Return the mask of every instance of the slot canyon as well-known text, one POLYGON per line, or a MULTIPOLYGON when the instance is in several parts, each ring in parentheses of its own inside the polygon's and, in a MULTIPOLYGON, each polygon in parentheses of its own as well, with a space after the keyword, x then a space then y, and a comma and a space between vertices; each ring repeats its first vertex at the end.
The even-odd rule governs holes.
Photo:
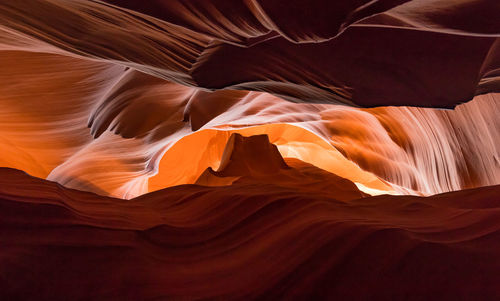
POLYGON ((494 0, 104 0, 3 0, 0 9, 0 300, 500 300, 500 1, 494 0))

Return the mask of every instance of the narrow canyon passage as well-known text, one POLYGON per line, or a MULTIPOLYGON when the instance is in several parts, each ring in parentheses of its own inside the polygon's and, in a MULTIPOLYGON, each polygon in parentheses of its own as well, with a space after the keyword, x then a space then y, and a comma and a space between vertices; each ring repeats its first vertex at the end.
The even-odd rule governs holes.
POLYGON ((286 0, 25 0, 0 2, 0 299, 15 300, 494 300, 500 299, 500 11, 498 0, 286 0))

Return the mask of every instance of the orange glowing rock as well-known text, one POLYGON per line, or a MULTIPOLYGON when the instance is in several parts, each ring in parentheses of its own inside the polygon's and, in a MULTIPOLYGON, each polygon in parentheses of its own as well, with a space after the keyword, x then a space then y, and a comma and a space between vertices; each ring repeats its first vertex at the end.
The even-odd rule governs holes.
POLYGON ((0 185, 0 300, 101 299, 219 299, 242 300, 265 299, 403 299, 412 296, 424 299, 500 299, 498 282, 500 217, 500 152, 500 6, 498 0, 107 0, 0 0, 0 168, 0 185))

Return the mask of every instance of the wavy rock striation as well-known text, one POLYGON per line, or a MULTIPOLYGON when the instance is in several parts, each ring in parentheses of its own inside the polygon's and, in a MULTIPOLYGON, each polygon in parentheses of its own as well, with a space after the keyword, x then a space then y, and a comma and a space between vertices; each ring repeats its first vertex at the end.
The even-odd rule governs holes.
MULTIPOLYGON (((343 201, 332 191, 308 189, 303 190, 284 185, 278 176, 266 184, 235 181, 231 186, 215 187, 182 185, 155 192, 130 200, 117 199, 65 188, 55 183, 31 177, 20 171, 2 168, 0 172, 0 217, 2 246, 0 291, 5 298, 22 299, 53 300, 55 296, 62 299, 173 299, 178 298, 201 299, 211 298, 234 299, 326 299, 336 297, 352 299, 399 299, 411 295, 418 299, 439 298, 464 298, 493 300, 500 297, 498 285, 499 253, 500 185, 424 197, 408 196, 382 196, 343 201)), ((289 177, 287 183, 297 186, 315 178, 289 177)), ((309 174, 318 172, 317 168, 310 167, 309 174)))
POLYGON ((1 299, 71 300, 214 299, 232 300, 275 299, 449 299, 500 300, 499 277, 500 259, 500 35, 499 0, 314 0, 306 1, 290 0, 26 0, 0 2, 0 280, 1 299))
POLYGON ((124 65, 167 80, 209 89, 240 89, 270 92, 290 100, 301 102, 340 103, 358 106, 405 105, 449 108, 472 99, 474 95, 499 91, 498 75, 500 22, 496 16, 500 11, 500 5, 496 0, 433 1, 399 0, 373 1, 310 1, 305 11, 300 1, 194 1, 150 1, 146 3, 122 0, 106 1, 114 5, 106 5, 103 1, 61 0, 31 0, 3 3, 0 7, 3 36, 0 48, 54 53, 100 60, 124 65))
POLYGON ((267 134, 284 157, 300 159, 351 180, 371 193, 430 194, 500 183, 498 100, 498 83, 500 22, 495 17, 500 10, 498 1, 320 1, 310 1, 306 11, 298 1, 150 1, 146 3, 134 1, 31 0, 0 3, 0 69, 1 165, 21 169, 35 176, 47 178, 71 187, 119 197, 129 198, 173 185, 193 183, 208 166, 216 169, 230 133, 237 132, 247 135, 267 134), (188 140, 191 135, 202 139, 182 164, 170 164, 177 143, 188 140), (333 104, 368 107, 389 105, 450 108, 473 99, 451 111, 405 107, 358 109, 333 104), (205 130, 229 131, 212 137, 205 130), (200 159, 195 169, 190 163, 195 157, 200 159))

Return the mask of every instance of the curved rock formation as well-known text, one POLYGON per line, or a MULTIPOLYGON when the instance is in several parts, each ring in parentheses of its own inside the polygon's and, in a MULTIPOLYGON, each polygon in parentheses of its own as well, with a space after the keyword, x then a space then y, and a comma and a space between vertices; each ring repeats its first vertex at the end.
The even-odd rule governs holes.
POLYGON ((147 0, 25 0, 0 3, 0 299, 103 299, 110 300, 177 299, 270 300, 283 299, 462 299, 500 300, 498 281, 500 239, 500 4, 499 0, 147 0))
POLYGON ((305 193, 309 192, 318 193, 323 191, 333 193, 336 200, 342 201, 361 198, 368 196, 359 191, 355 184, 348 180, 297 159, 283 159, 277 147, 271 144, 267 135, 261 135, 245 137, 239 134, 232 134, 229 139, 224 150, 218 169, 214 171, 210 166, 202 173, 194 184, 206 186, 249 185, 266 185, 270 184, 289 189, 293 191, 305 193))
POLYGON ((70 187, 128 198, 173 185, 192 184, 207 167, 216 167, 231 131, 246 135, 267 134, 283 155, 300 159, 372 189, 402 193, 429 194, 500 183, 500 171, 498 141, 500 137, 499 111, 496 94, 484 95, 451 111, 413 108, 380 108, 363 110, 341 106, 291 103, 267 94, 252 92, 222 90, 210 93, 171 83, 118 66, 46 54, 31 54, 28 59, 20 52, 3 52, 1 56, 4 67, 2 77, 8 85, 2 86, 2 165, 22 169, 35 176, 52 179, 70 187), (219 131, 217 139, 213 130, 219 131))
POLYGON ((0 7, 2 37, 0 49, 16 49, 35 52, 48 52, 99 60, 124 65, 167 80, 210 89, 242 89, 269 92, 297 102, 341 103, 358 106, 405 105, 449 108, 472 99, 474 95, 490 92, 499 92, 498 74, 500 21, 495 17, 500 11, 500 6, 495 0, 429 1, 388 0, 384 1, 309 1, 307 10, 297 1, 192 1, 150 1, 146 3, 122 0, 106 1, 115 5, 107 5, 100 1, 67 0, 31 0, 3 3, 0 7))
POLYGON ((311 1, 305 11, 298 2, 266 1, 177 1, 173 2, 99 1, 30 0, 0 4, 0 56, 1 64, 2 165, 22 169, 33 175, 51 179, 70 187, 128 198, 176 184, 193 183, 206 167, 216 167, 227 137, 200 146, 217 149, 194 169, 168 166, 160 169, 162 160, 168 163, 171 148, 185 137, 207 129, 228 130, 251 134, 267 134, 285 157, 294 157, 348 178, 367 189, 396 193, 429 194, 500 183, 498 104, 497 94, 483 95, 451 112, 403 107, 362 110, 323 104, 294 104, 264 93, 230 90, 245 89, 270 92, 294 102, 339 103, 355 106, 405 105, 451 107, 469 100, 475 95, 498 91, 499 25, 495 15, 500 9, 496 1, 323 1, 311 1), (272 125, 248 130, 243 127, 272 125), (304 130, 299 135, 290 125, 304 130), (226 89, 211 92, 205 89, 226 89))
MULTIPOLYGON (((499 185, 443 194, 425 198, 412 196, 379 196, 339 202, 334 191, 302 191, 270 182, 264 185, 237 183, 227 187, 177 186, 129 200, 116 199, 65 188, 55 183, 31 177, 19 171, 2 168, 0 172, 0 221, 2 245, 0 290, 3 297, 13 299, 53 300, 55 295, 61 299, 172 299, 179 298, 200 299, 213 298, 230 299, 328 299, 339 297, 350 299, 400 299, 410 295, 419 299, 438 298, 478 298, 492 301, 500 296, 498 285, 499 253, 499 185)), ((297 177, 295 184, 299 184, 305 179, 297 177)))

